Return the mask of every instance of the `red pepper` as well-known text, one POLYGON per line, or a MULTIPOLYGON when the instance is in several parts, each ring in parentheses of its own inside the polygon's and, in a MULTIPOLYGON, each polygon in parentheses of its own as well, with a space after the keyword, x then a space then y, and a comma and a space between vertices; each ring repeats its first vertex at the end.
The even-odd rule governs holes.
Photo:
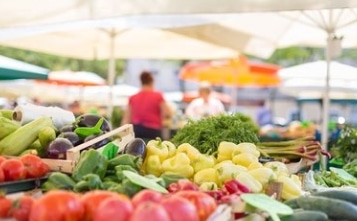
POLYGON ((245 193, 249 193, 251 192, 249 188, 235 179, 231 179, 233 180, 226 181, 224 185, 225 189, 231 194, 238 194, 245 193))
POLYGON ((204 192, 212 197, 218 202, 223 198, 221 197, 227 196, 229 193, 227 191, 221 190, 212 190, 210 191, 204 191, 204 192))
POLYGON ((167 189, 170 193, 174 193, 183 190, 193 190, 198 191, 199 189, 199 187, 197 185, 186 179, 181 179, 174 183, 171 183, 167 188, 167 189))

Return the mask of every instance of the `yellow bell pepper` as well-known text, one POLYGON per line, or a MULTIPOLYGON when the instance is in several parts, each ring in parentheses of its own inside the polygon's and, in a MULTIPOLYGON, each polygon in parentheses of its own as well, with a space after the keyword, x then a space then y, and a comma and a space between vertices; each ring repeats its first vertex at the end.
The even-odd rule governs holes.
POLYGON ((226 163, 227 164, 222 164, 218 167, 216 167, 216 169, 218 173, 218 177, 221 183, 223 183, 229 180, 235 179, 240 172, 244 172, 248 170, 245 167, 238 165, 226 163))
POLYGON ((247 169, 250 170, 252 170, 263 167, 263 164, 259 162, 252 162, 248 167, 247 169))
POLYGON ((193 179, 195 184, 199 185, 199 186, 205 182, 213 182, 219 185, 218 173, 217 170, 216 170, 212 168, 207 168, 202 170, 201 170, 194 175, 194 179, 193 179))
POLYGON ((270 168, 278 175, 288 175, 289 173, 288 169, 285 163, 278 161, 270 161, 272 162, 268 162, 264 163, 264 167, 266 167, 270 168))
POLYGON ((190 164, 190 160, 186 154, 184 153, 176 153, 176 155, 170 158, 165 160, 162 164, 162 167, 163 173, 168 174, 173 174, 180 175, 184 177, 188 178, 192 177, 194 173, 194 169, 193 168, 190 164))
POLYGON ((259 158, 260 157, 260 153, 257 149, 256 145, 252 143, 249 143, 245 142, 243 143, 239 143, 232 153, 232 157, 241 153, 250 153, 259 158))
POLYGON ((236 178, 237 180, 246 186, 254 193, 258 193, 262 191, 263 189, 263 188, 262 184, 251 175, 247 172, 240 172, 236 178))
POLYGON ((215 163, 216 160, 214 156, 210 155, 200 154, 199 153, 193 161, 191 161, 191 165, 193 166, 195 173, 203 169, 210 168, 214 167, 215 163))
POLYGON ((162 143, 168 147, 168 156, 169 158, 175 155, 176 151, 176 147, 175 144, 174 144, 171 142, 166 140, 165 139, 162 143))
POLYGON ((157 155, 151 155, 147 157, 146 158, 143 165, 144 165, 144 168, 145 174, 151 174, 157 176, 155 177, 159 177, 162 173, 162 167, 159 156, 157 155))
POLYGON ((218 185, 214 182, 203 182, 199 187, 200 190, 203 191, 207 191, 218 190, 218 185))
POLYGON ((222 161, 214 165, 214 168, 217 169, 221 167, 222 165, 229 164, 233 164, 234 166, 234 163, 230 160, 226 160, 222 161))
POLYGON ((242 153, 234 156, 232 160, 233 163, 239 165, 243 166, 248 168, 251 163, 255 162, 259 162, 259 161, 258 157, 257 157, 251 153, 247 153, 242 153))
POLYGON ((187 155, 191 162, 195 160, 200 153, 198 149, 197 149, 190 144, 188 143, 184 143, 180 145, 179 145, 176 150, 176 154, 179 153, 185 153, 187 155))
POLYGON ((283 183, 282 192, 282 196, 281 194, 282 199, 287 200, 293 199, 298 197, 302 195, 303 192, 300 186, 295 183, 293 179, 287 176, 283 175, 280 175, 277 177, 277 181, 283 183))
POLYGON ((274 181, 278 178, 277 177, 273 170, 269 168, 265 167, 261 167, 247 172, 251 175, 263 185, 263 187, 267 184, 272 181, 274 181))
POLYGON ((146 146, 147 150, 147 156, 154 155, 158 155, 160 159, 161 163, 162 162, 168 158, 169 153, 167 145, 163 143, 161 139, 159 137, 158 139, 152 140, 149 141, 146 146))
POLYGON ((217 157, 217 162, 221 162, 227 160, 232 160, 232 155, 233 151, 237 148, 237 145, 236 144, 232 142, 223 141, 219 143, 217 157))
POLYGON ((294 174, 291 174, 290 177, 301 189, 302 187, 302 182, 299 176, 294 174))

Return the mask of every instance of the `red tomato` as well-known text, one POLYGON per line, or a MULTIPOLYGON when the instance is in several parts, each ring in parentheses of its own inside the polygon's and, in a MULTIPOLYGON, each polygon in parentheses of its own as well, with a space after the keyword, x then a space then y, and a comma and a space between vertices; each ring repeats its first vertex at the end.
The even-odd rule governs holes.
POLYGON ((7 159, 6 161, 2 162, 0 166, 2 169, 4 173, 5 181, 13 181, 25 179, 26 175, 26 172, 24 164, 18 159, 7 159))
POLYGON ((130 217, 133 211, 133 206, 130 200, 127 196, 119 194, 117 195, 119 196, 110 197, 103 200, 99 205, 96 210, 96 211, 93 216, 93 221, 125 221, 129 220, 130 217))
POLYGON ((75 193, 67 191, 61 190, 52 190, 41 197, 34 202, 30 212, 29 221, 43 221, 47 220, 56 221, 64 221, 62 220, 71 221, 75 221, 82 220, 84 216, 84 207, 80 200, 79 196, 75 193))
POLYGON ((32 206, 35 201, 34 198, 25 195, 18 199, 14 201, 10 210, 10 216, 16 219, 16 221, 28 221, 31 209, 32 206))
POLYGON ((142 203, 136 207, 130 219, 130 221, 170 221, 170 218, 164 207, 158 203, 157 203, 149 201, 142 203))
POLYGON ((162 200, 163 196, 161 193, 151 190, 147 189, 143 189, 145 190, 142 190, 133 196, 132 201, 134 208, 141 204, 141 203, 149 201, 156 202, 158 203, 159 202, 162 200))
POLYGON ((200 221, 199 217, 198 212, 194 204, 188 200, 181 197, 178 197, 173 195, 173 196, 164 199, 161 203, 168 213, 171 221, 179 221, 183 220, 188 221, 200 221))
POLYGON ((20 159, 23 163, 26 169, 26 177, 29 178, 39 178, 45 176, 49 171, 49 167, 44 163, 43 162, 40 157, 37 156, 32 154, 27 154, 23 156, 20 159))
POLYGON ((5 181, 5 176, 2 168, 0 166, 0 183, 5 181))
POLYGON ((197 191, 186 190, 178 192, 173 195, 176 196, 182 197, 192 202, 195 206, 198 212, 200 219, 200 221, 203 221, 207 219, 215 210, 217 206, 216 201, 212 197, 205 193, 197 191))
POLYGON ((93 190, 95 191, 90 191, 81 196, 81 201, 84 206, 85 210, 85 214, 84 221, 90 221, 92 220, 95 213, 98 209, 99 204, 104 200, 111 197, 118 197, 119 194, 117 193, 104 190, 93 190))
POLYGON ((1 156, 0 157, 0 165, 3 161, 7 160, 5 157, 1 156))
POLYGON ((10 217, 10 211, 12 204, 12 200, 3 196, 0 195, 0 218, 6 218, 10 217))

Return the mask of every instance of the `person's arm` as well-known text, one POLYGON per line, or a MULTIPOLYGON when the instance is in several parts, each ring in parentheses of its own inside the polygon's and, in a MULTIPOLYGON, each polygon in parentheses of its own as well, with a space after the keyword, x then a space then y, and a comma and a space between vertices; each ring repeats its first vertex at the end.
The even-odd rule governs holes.
POLYGON ((132 123, 131 122, 131 109, 130 105, 127 105, 126 109, 125 109, 121 123, 121 125, 128 124, 132 123))
POLYGON ((162 119, 168 119, 172 117, 172 110, 168 104, 165 100, 163 100, 160 105, 162 119))

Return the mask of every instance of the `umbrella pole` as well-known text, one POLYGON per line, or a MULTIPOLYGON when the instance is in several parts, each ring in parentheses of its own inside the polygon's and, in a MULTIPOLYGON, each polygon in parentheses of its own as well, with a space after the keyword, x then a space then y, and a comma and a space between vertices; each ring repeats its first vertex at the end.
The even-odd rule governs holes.
POLYGON ((108 81, 108 84, 110 89, 109 92, 109 101, 107 109, 107 117, 110 118, 111 118, 111 116, 113 108, 113 88, 115 76, 115 56, 114 52, 115 48, 115 42, 116 32, 113 30, 109 32, 110 42, 110 46, 109 50, 110 52, 109 57, 110 55, 109 60, 108 81))
MULTIPOLYGON (((337 57, 341 54, 342 50, 341 45, 341 39, 343 38, 336 38, 336 37, 333 31, 329 32, 327 32, 328 34, 327 44, 326 57, 326 63, 327 67, 326 72, 327 70, 326 77, 326 82, 325 91, 323 99, 323 126, 321 136, 321 141, 322 145, 325 150, 328 150, 329 132, 329 122, 330 118, 329 114, 330 104, 330 83, 331 61, 332 59, 337 57)), ((327 161, 326 157, 322 157, 321 162, 321 166, 325 168, 326 168, 327 162, 327 161)))
MULTIPOLYGON (((328 129, 329 119, 330 99, 329 100, 330 83, 329 85, 330 77, 330 68, 331 58, 328 52, 326 55, 326 66, 327 64, 326 71, 326 76, 325 89, 323 99, 323 113, 322 122, 321 141, 322 147, 326 150, 328 150, 328 145, 329 133, 328 129)), ((320 169, 326 169, 326 164, 327 162, 326 157, 322 157, 320 164, 322 168, 320 169)))

